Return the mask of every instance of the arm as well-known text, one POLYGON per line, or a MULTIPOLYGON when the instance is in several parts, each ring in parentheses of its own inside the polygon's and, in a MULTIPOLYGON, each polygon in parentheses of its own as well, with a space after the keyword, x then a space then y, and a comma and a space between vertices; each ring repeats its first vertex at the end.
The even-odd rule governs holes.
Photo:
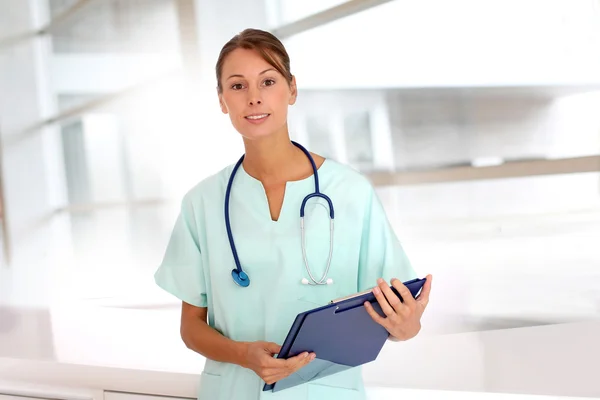
POLYGON ((367 302, 364 306, 375 321, 387 329, 389 334, 388 341, 404 341, 414 336, 420 331, 420 318, 428 301, 431 282, 431 275, 429 275, 420 296, 414 299, 411 293, 401 282, 418 277, 411 264, 387 217, 382 204, 372 187, 368 187, 363 226, 359 272, 359 289, 371 286, 377 281, 377 286, 372 290, 385 315, 382 319, 367 302), (404 299, 404 303, 390 290, 389 284, 393 285, 404 299))
POLYGON ((207 308, 203 307, 197 307, 182 301, 182 308, 180 330, 181 336, 183 341, 188 348, 212 360, 244 366, 246 357, 248 344, 244 342, 236 342, 224 336, 207 324, 207 308))
POLYGON ((310 362, 315 358, 313 353, 305 352, 287 359, 276 359, 272 356, 279 352, 281 347, 275 343, 265 342, 237 342, 230 339, 221 334, 207 324, 207 308, 195 306, 182 302, 181 328, 181 337, 188 348, 210 359, 220 362, 236 364, 253 371, 267 383, 271 384, 292 374, 310 362))
POLYGON ((272 383, 294 372, 312 360, 308 351, 287 359, 274 359, 273 355, 279 353, 281 347, 275 343, 262 341, 248 342, 239 342, 229 339, 208 324, 208 303, 209 289, 206 284, 205 268, 199 243, 198 225, 194 216, 194 208, 191 202, 184 199, 181 210, 173 230, 163 261, 155 274, 155 281, 162 288, 182 301, 180 332, 183 341, 189 349, 211 360, 238 365, 256 372, 266 383, 272 383))

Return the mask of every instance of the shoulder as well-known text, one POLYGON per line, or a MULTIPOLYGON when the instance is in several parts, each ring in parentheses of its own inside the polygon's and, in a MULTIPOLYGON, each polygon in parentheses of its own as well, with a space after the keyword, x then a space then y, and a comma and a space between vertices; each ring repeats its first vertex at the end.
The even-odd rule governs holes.
POLYGON ((377 202, 377 195, 371 182, 367 177, 351 166, 329 159, 328 158, 324 164, 324 178, 323 191, 332 198, 335 198, 334 202, 342 208, 338 209, 346 209, 350 214, 357 215, 368 213, 377 202))
POLYGON ((348 189, 355 193, 357 192, 364 193, 369 196, 374 192, 374 188, 371 182, 367 177, 351 166, 338 162, 332 159, 326 159, 324 166, 328 176, 332 183, 340 185, 342 189, 348 189))
POLYGON ((230 164, 218 171, 209 175, 195 184, 184 193, 182 200, 183 205, 188 207, 201 205, 217 197, 224 197, 225 190, 231 173, 234 167, 234 164, 230 164))

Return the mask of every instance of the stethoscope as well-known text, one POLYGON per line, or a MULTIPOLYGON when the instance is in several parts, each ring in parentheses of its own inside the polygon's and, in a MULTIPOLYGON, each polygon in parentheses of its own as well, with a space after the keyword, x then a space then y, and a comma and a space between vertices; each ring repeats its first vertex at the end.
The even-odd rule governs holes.
MULTIPOLYGON (((333 204, 330 198, 319 191, 319 179, 316 165, 310 153, 302 146, 292 140, 293 144, 303 151, 311 163, 313 170, 315 185, 315 192, 307 195, 303 200, 301 205, 300 212, 301 245, 305 267, 311 280, 303 278, 300 283, 311 285, 328 285, 333 283, 332 279, 327 277, 330 268, 333 249, 334 217, 334 209, 333 204), (317 281, 311 273, 306 254, 304 217, 306 202, 314 197, 320 197, 327 201, 329 206, 330 224, 330 244, 328 260, 324 275, 317 281)), ((242 269, 235 245, 231 229, 229 211, 229 201, 233 181, 236 173, 243 161, 245 155, 242 155, 232 171, 228 184, 225 197, 225 222, 228 236, 232 252, 236 266, 232 271, 232 276, 235 283, 242 287, 248 287, 250 283, 249 276, 242 269)))

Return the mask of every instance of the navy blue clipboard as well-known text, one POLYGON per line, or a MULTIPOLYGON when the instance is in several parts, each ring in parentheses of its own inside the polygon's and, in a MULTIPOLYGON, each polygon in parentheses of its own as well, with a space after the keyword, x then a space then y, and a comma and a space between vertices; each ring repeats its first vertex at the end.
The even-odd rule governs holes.
MULTIPOLYGON (((388 332, 380 325, 374 322, 364 307, 364 302, 369 300, 376 312, 385 317, 372 291, 368 290, 330 303, 326 305, 298 314, 290 329, 277 357, 285 359, 295 356, 305 351, 316 353, 317 358, 293 374, 273 384, 265 384, 263 390, 276 392, 346 370, 375 360, 380 352, 388 337, 388 332)), ((421 290, 426 280, 422 278, 417 278, 403 283, 415 298, 421 290)), ((396 289, 391 287, 394 293, 402 299, 396 289)))

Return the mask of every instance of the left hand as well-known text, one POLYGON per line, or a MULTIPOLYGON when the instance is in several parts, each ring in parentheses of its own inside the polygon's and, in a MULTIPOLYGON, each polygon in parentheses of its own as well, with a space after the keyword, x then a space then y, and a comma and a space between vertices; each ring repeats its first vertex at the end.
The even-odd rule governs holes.
POLYGON ((431 287, 432 276, 428 275, 420 294, 415 299, 409 289, 399 280, 395 278, 391 280, 391 284, 398 292, 402 296, 403 301, 394 293, 386 282, 382 279, 378 279, 378 285, 372 290, 382 310, 386 317, 382 317, 376 312, 368 301, 363 304, 373 320, 385 328, 393 339, 402 341, 410 339, 417 335, 421 328, 420 320, 428 304, 431 287))

